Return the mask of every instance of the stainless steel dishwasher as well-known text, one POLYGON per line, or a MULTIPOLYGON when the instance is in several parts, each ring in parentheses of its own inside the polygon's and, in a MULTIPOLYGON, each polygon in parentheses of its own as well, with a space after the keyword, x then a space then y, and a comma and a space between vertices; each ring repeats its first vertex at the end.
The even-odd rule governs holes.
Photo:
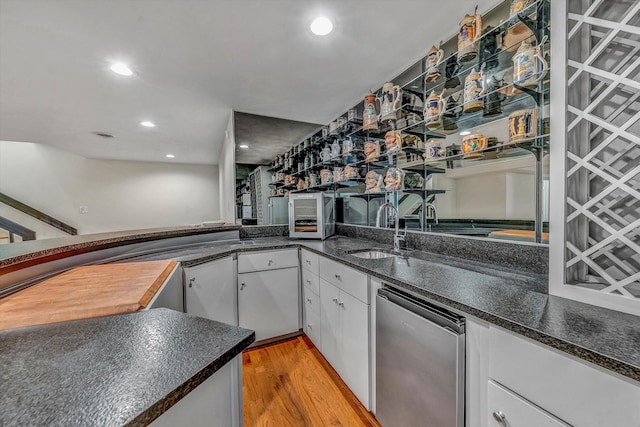
POLYGON ((465 319, 440 307, 436 306, 403 291, 385 285, 378 292, 376 300, 376 417, 383 427, 425 426, 432 427, 464 427, 465 341, 465 319))

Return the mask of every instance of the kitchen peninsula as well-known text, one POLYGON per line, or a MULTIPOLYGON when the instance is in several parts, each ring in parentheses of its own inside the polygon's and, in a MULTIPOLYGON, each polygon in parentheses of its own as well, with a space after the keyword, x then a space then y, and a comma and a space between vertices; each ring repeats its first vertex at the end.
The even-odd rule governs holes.
MULTIPOLYGON (((404 289, 479 322, 495 326, 549 347, 573 358, 587 362, 636 387, 640 378, 640 345, 637 334, 640 324, 638 317, 549 295, 544 291, 546 275, 528 269, 517 270, 496 260, 491 264, 418 250, 408 251, 401 257, 373 261, 356 258, 352 251, 377 247, 389 250, 392 234, 384 230, 369 229, 368 239, 363 239, 357 234, 360 227, 338 226, 338 235, 323 241, 292 240, 282 237, 282 227, 230 227, 222 230, 178 229, 173 233, 169 231, 147 232, 122 233, 112 241, 102 236, 68 237, 66 244, 58 242, 31 254, 17 248, 15 256, 4 256, 1 262, 4 270, 29 261, 32 269, 39 259, 47 259, 48 251, 76 256, 100 255, 91 249, 108 250, 111 260, 131 261, 174 259, 184 267, 197 265, 241 253, 251 253, 289 248, 298 248, 370 275, 372 281, 383 282, 404 289), (134 236, 145 236, 147 245, 154 242, 154 249, 148 251, 127 249, 128 243, 140 241, 134 236), (79 244, 84 254, 73 255, 79 244), (114 259, 113 250, 123 251, 114 259)), ((499 245, 507 245, 502 249, 513 251, 513 244, 464 239, 476 245, 494 245, 493 250, 500 253, 499 245)), ((29 328, 3 332, 0 340, 18 339, 22 335, 31 333, 29 328)), ((22 356, 10 352, 17 348, 3 345, 3 359, 16 360, 22 356)), ((153 311, 131 315, 130 319, 141 321, 147 316, 165 316, 153 311)), ((23 355, 38 359, 40 352, 22 346, 23 355)), ((90 325, 102 319, 77 321, 77 325, 90 325)), ((115 326, 123 315, 107 318, 115 326)), ((8 381, 15 372, 8 371, 2 381, 8 381)), ((68 322, 42 328, 63 328, 68 322)), ((532 248, 525 245, 517 245, 525 251, 532 248)), ((12 402, 2 402, 4 407, 12 407, 12 402)), ((453 246, 457 238, 447 237, 453 246)), ((12 275, 25 270, 14 269, 12 275)))

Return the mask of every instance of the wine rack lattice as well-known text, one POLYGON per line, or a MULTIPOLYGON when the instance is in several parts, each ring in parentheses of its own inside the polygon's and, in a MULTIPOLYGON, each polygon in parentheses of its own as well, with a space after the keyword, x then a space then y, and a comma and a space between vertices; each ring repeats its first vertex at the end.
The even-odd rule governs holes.
POLYGON ((566 283, 640 301, 640 0, 568 0, 567 82, 566 199, 566 242, 565 269, 566 283))

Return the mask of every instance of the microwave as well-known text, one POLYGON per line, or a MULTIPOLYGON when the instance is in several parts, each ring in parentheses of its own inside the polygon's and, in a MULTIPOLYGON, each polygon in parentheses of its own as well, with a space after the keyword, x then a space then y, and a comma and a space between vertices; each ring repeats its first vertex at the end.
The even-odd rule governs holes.
POLYGON ((323 240, 335 233, 334 204, 334 198, 318 191, 317 193, 298 193, 289 195, 289 236, 294 238, 321 239, 323 240))

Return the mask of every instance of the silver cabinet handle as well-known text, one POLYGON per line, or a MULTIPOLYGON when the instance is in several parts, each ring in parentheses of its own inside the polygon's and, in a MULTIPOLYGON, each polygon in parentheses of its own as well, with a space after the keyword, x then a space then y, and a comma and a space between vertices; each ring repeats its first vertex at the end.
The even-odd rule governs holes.
POLYGON ((268 266, 270 266, 274 263, 273 260, 269 259, 268 262, 268 266))
POLYGON ((311 298, 308 298, 306 299, 309 304, 313 303, 312 302, 311 298))
POLYGON ((241 283, 240 290, 242 291, 246 286, 246 284, 245 283, 241 283))
POLYGON ((312 284, 310 280, 307 279, 306 281, 310 286, 312 284))
POLYGON ((342 302, 338 302, 338 306, 343 307, 344 307, 344 303, 342 302))
POLYGON ((306 262, 308 265, 312 265, 311 264, 310 260, 306 260, 306 262))
POLYGON ((189 279, 189 282, 188 287, 191 288, 196 279, 197 278, 193 277, 189 279))
POLYGON ((493 414, 494 419, 498 422, 501 426, 506 427, 506 418, 504 414, 500 411, 494 411, 493 414))
POLYGON ((337 304, 338 302, 338 298, 333 298, 332 301, 337 304))
POLYGON ((335 278, 339 280, 341 280, 341 276, 337 274, 335 274, 335 278))
POLYGON ((309 324, 307 325, 309 330, 312 330, 312 326, 313 325, 309 324))

